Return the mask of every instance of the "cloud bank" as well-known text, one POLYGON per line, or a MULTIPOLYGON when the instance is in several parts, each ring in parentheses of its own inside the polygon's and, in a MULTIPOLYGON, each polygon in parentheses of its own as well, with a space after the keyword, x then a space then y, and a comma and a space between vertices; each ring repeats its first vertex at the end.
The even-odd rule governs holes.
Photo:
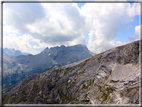
MULTIPOLYGON (((140 8, 138 3, 134 3, 131 5, 128 3, 91 3, 87 3, 80 9, 76 3, 33 3, 35 4, 29 3, 5 3, 3 9, 3 20, 4 24, 3 28, 4 36, 4 47, 11 48, 19 49, 22 51, 34 53, 40 52, 40 49, 45 49, 43 48, 64 45, 68 46, 71 45, 82 44, 87 46, 92 52, 98 53, 107 49, 123 44, 121 41, 116 41, 117 33, 118 29, 120 28, 120 24, 126 24, 133 21, 135 16, 140 14, 139 13, 140 8), (89 41, 86 40, 85 35, 89 32, 88 37, 89 35, 89 41), (23 34, 22 36, 19 34, 23 34)), ((138 32, 139 28, 135 28, 135 31, 138 32)), ((130 29, 130 26, 127 28, 126 29, 130 29)), ((138 34, 133 34, 136 35, 138 34)))
POLYGON ((109 4, 107 3, 101 4, 97 3, 93 3, 91 4, 87 3, 82 7, 81 12, 81 13, 87 16, 87 20, 90 21, 88 20, 92 21, 93 25, 93 29, 90 31, 89 36, 88 46, 91 51, 100 52, 104 50, 109 49, 111 48, 123 44, 119 41, 115 41, 117 36, 117 32, 120 26, 120 24, 125 24, 133 21, 135 16, 138 15, 139 15, 139 4, 133 4, 132 6, 128 3, 113 3, 109 4))

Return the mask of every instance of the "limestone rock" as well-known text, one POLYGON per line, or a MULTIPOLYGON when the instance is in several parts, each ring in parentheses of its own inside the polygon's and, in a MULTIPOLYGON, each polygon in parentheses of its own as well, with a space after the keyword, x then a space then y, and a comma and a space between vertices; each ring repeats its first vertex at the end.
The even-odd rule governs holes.
MULTIPOLYGON (((140 80, 139 57, 141 50, 139 50, 139 41, 135 41, 135 42, 114 48, 80 61, 70 64, 64 66, 56 67, 39 74, 33 74, 25 78, 21 81, 16 84, 3 94, 4 103, 26 103, 28 104, 33 103, 38 104, 36 103, 53 104, 57 103, 62 104, 140 104, 139 100, 140 96, 139 90, 140 80), (14 102, 16 97, 19 101, 14 102)), ((66 47, 61 47, 64 48, 66 47)))

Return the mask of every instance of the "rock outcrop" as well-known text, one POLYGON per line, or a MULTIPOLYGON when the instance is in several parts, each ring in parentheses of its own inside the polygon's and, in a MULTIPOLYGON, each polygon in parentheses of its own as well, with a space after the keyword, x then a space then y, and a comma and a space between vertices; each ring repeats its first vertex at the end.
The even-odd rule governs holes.
POLYGON ((3 103, 8 104, 14 103, 27 104, 35 104, 39 103, 46 104, 53 104, 57 103, 62 104, 115 104, 139 104, 140 99, 140 86, 139 88, 140 82, 140 71, 139 56, 141 52, 139 49, 139 41, 135 41, 135 42, 114 48, 80 61, 70 64, 64 66, 56 67, 42 73, 38 74, 34 74, 30 75, 19 82, 13 86, 7 91, 3 95, 3 103))

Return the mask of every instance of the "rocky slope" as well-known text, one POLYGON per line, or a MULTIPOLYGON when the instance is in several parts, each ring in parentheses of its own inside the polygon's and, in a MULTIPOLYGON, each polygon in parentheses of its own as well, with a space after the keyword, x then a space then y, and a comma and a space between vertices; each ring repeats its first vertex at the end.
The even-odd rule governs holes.
POLYGON ((66 47, 64 46, 58 47, 54 47, 49 49, 47 48, 43 51, 40 53, 36 55, 31 55, 33 54, 28 55, 24 55, 14 56, 4 55, 3 58, 3 86, 4 91, 5 91, 13 85, 21 80, 27 76, 34 73, 40 73, 52 68, 52 67, 57 66, 59 66, 73 63, 74 62, 82 60, 92 56, 90 53, 90 51, 85 47, 87 46, 80 45, 76 45, 74 46, 70 46, 66 47))
POLYGON ((89 104, 87 103, 96 104, 139 104, 139 86, 140 82, 139 78, 140 74, 139 63, 139 57, 141 50, 139 52, 139 41, 135 41, 135 42, 108 50, 104 52, 93 56, 87 59, 67 65, 53 68, 45 72, 38 74, 34 74, 30 75, 10 88, 8 91, 3 94, 3 103, 8 104, 14 103, 27 104, 34 103, 43 104, 47 103, 48 104, 56 103, 65 104, 89 104))

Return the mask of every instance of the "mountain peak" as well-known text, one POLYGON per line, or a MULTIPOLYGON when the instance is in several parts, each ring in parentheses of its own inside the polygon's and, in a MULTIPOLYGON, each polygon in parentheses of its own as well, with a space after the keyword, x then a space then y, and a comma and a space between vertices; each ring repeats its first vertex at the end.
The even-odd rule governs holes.
POLYGON ((43 50, 51 49, 55 49, 64 48, 75 47, 80 48, 78 47, 83 47, 88 48, 84 45, 80 44, 75 44, 77 45, 70 46, 66 46, 64 45, 52 47, 48 48, 48 47, 43 50))
POLYGON ((67 46, 62 45, 59 47, 63 48, 67 46))
MULTIPOLYGON (((12 59, 8 59, 5 55, 4 62, 4 68, 6 72, 3 74, 5 75, 4 78, 6 79, 8 77, 11 81, 5 81, 7 82, 3 84, 7 84, 5 90, 9 87, 17 82, 26 76, 33 73, 40 73, 52 68, 52 67, 57 66, 61 66, 73 63, 90 57, 92 56, 88 50, 80 47, 77 47, 80 45, 74 46, 65 47, 63 44, 62 46, 58 47, 60 46, 53 47, 48 49, 48 47, 40 53, 35 55, 26 55, 28 56, 22 55, 18 56, 12 59), (15 76, 13 77, 12 75, 10 78, 8 74, 13 75, 15 76), (15 78, 18 78, 16 81, 15 78), (12 80, 13 82, 11 83, 12 80)), ((11 58, 10 56, 9 58, 11 58)))
POLYGON ((19 50, 15 50, 14 48, 12 49, 4 48, 3 51, 4 55, 14 55, 15 56, 22 55, 21 51, 19 50))
POLYGON ((3 51, 3 55, 12 55, 16 56, 23 55, 27 55, 30 54, 26 52, 22 52, 19 50, 15 50, 13 47, 12 49, 8 48, 4 48, 3 51))
MULTIPOLYGON (((56 104, 54 103, 63 104, 119 104, 140 104, 140 95, 139 90, 140 86, 139 85, 140 81, 139 55, 139 42, 137 41, 130 44, 125 45, 114 48, 93 56, 89 58, 70 64, 64 66, 56 67, 39 74, 33 75, 33 74, 25 78, 10 89, 5 93, 3 95, 3 99, 4 103, 8 103, 9 104, 14 103, 31 104, 29 103, 35 104, 39 103, 46 104, 56 104)), ((64 56, 64 51, 60 51, 62 52, 57 53, 63 60, 69 57, 70 55, 66 57, 61 57, 64 56)), ((75 59, 73 56, 71 59, 75 59)))

